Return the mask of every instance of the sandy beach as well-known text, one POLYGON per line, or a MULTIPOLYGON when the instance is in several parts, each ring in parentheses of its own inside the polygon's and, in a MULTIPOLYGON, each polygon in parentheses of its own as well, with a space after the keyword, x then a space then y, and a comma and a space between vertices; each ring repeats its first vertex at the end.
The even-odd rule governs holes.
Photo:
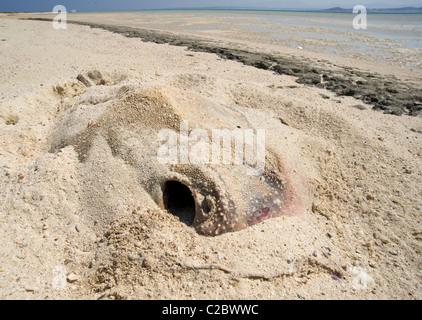
MULTIPOLYGON (((104 23, 88 17, 78 23, 67 23, 67 30, 55 30, 49 21, 20 20, 16 18, 41 18, 34 15, 0 15, 0 143, 0 299, 291 299, 398 299, 422 299, 422 228, 420 216, 422 209, 422 93, 422 71, 415 51, 404 49, 409 64, 341 54, 345 49, 341 46, 337 55, 257 41, 252 37, 209 32, 197 33, 163 27, 141 29, 104 23), (206 190, 202 183, 213 175, 198 176, 194 165, 178 169, 159 165, 157 159, 156 138, 157 128, 178 126, 174 120, 187 119, 190 127, 210 130, 215 127, 265 129, 268 164, 277 157, 283 198, 279 215, 231 232, 200 232, 160 206, 153 188, 155 180, 183 176, 200 192, 206 190)), ((256 188, 234 169, 216 168, 222 182, 233 195, 230 199, 239 208, 250 208, 249 198, 254 200, 270 174, 266 171, 256 188)), ((222 209, 224 219, 241 217, 239 210, 229 214, 222 209)), ((224 194, 224 187, 217 183, 215 189, 224 194)))

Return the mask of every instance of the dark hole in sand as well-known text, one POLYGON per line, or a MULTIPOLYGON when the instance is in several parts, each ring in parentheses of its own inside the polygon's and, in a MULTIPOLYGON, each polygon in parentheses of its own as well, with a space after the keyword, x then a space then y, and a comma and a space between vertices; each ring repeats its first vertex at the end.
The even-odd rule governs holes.
POLYGON ((185 223, 186 225, 191 226, 193 223, 195 216, 195 202, 192 193, 189 188, 185 185, 177 181, 167 181, 164 186, 163 193, 164 205, 166 210, 179 218, 181 222, 185 223))

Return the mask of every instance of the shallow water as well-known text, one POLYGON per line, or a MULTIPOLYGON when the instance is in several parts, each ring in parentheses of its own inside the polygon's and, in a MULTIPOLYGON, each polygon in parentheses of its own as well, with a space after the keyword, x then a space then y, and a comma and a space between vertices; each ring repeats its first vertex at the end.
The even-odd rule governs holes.
POLYGON ((152 10, 150 11, 136 11, 81 13, 69 15, 69 19, 83 21, 180 32, 193 33, 200 36, 247 40, 274 45, 279 45, 294 48, 301 47, 306 50, 338 55, 346 55, 363 58, 383 59, 394 64, 411 68, 422 69, 422 62, 420 58, 422 51, 422 14, 367 14, 367 29, 354 30, 353 25, 355 14, 335 13, 301 12, 255 11, 219 10, 152 10))

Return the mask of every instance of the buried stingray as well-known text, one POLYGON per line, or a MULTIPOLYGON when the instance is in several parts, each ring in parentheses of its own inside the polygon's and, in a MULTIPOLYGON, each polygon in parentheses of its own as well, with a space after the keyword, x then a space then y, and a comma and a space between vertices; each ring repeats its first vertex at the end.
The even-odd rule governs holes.
MULTIPOLYGON (((212 137, 212 129, 225 129, 231 132, 254 129, 240 108, 225 106, 198 97, 177 95, 176 90, 166 88, 145 90, 140 92, 126 92, 98 111, 101 115, 88 120, 70 109, 67 114, 74 113, 72 121, 65 117, 53 138, 51 152, 55 152, 64 147, 71 145, 75 148, 82 163, 90 160, 95 139, 105 139, 114 156, 122 159, 139 173, 138 181, 159 207, 176 215, 187 224, 193 226, 200 234, 214 236, 243 229, 269 218, 294 213, 299 202, 287 177, 279 156, 264 146, 261 150, 256 150, 255 156, 241 162, 208 161, 196 164, 191 150, 212 150, 212 141, 207 142, 206 137, 212 137), (181 141, 187 141, 188 159, 181 159, 181 141), (164 150, 177 157, 164 159, 158 155, 164 150), (194 132, 201 133, 203 139, 193 138, 194 132), (259 168, 258 163, 260 157, 264 162, 259 168)), ((246 147, 239 150, 232 139, 230 143, 229 153, 234 156, 235 150, 246 153, 246 147)), ((217 146, 222 146, 219 140, 217 146)))

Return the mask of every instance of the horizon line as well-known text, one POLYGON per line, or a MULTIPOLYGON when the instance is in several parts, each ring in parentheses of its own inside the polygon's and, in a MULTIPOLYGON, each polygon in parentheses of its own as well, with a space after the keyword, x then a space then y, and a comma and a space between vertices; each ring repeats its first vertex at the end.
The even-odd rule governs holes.
MULTIPOLYGON (((291 12, 311 12, 334 13, 349 13, 345 10, 351 10, 352 12, 353 8, 334 7, 330 8, 321 9, 313 8, 287 8, 245 7, 180 7, 176 8, 169 8, 131 9, 127 9, 119 10, 121 9, 107 10, 88 10, 80 11, 73 9, 68 10, 68 13, 73 13, 70 11, 75 11, 76 13, 91 12, 114 12, 137 11, 205 11, 270 11, 274 12, 278 11, 291 12), (343 11, 341 12, 335 12, 338 11, 343 11)), ((392 11, 397 10, 397 11, 406 9, 411 10, 420 10, 422 14, 422 7, 408 7, 388 8, 367 8, 367 10, 388 10, 392 11)), ((0 11, 0 13, 54 13, 51 11, 0 11)), ((375 12, 368 12, 371 13, 377 13, 375 12)))

